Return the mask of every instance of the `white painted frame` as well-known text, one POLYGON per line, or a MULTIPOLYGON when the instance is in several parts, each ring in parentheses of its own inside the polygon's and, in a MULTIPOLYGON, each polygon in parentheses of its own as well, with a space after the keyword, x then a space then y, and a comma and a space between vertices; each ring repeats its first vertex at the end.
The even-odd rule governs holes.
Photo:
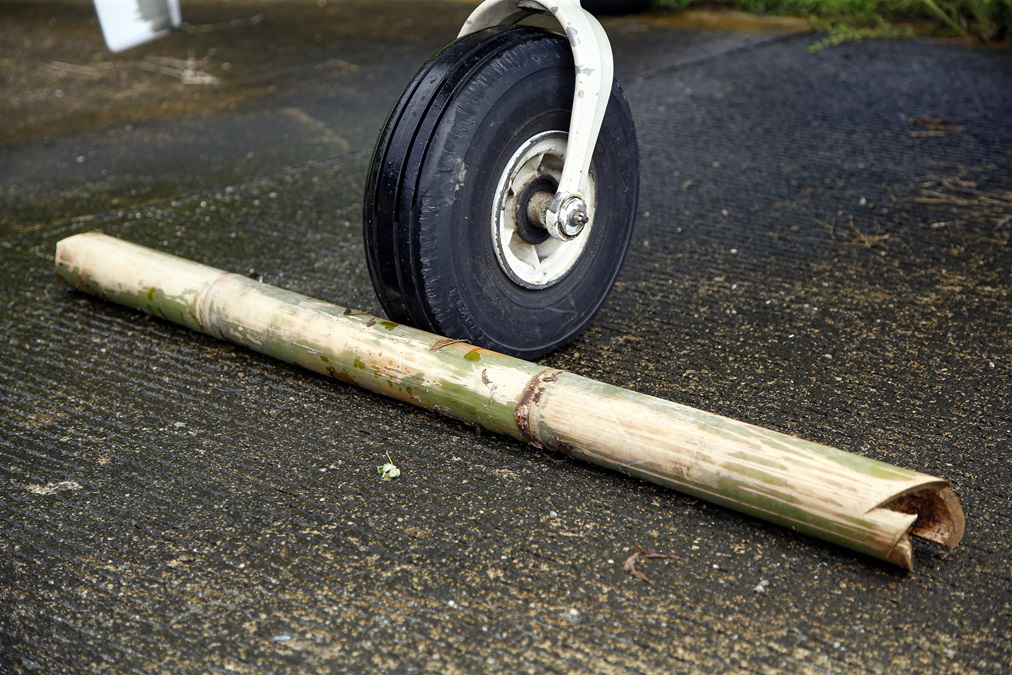
POLYGON ((458 37, 462 37, 493 26, 515 24, 535 13, 551 14, 559 22, 573 52, 576 74, 573 108, 568 133, 568 147, 558 190, 548 206, 544 220, 547 229, 554 238, 569 240, 578 235, 589 221, 585 192, 593 153, 610 98, 614 73, 614 64, 610 42, 603 28, 596 18, 582 8, 579 0, 485 0, 467 19, 458 37))

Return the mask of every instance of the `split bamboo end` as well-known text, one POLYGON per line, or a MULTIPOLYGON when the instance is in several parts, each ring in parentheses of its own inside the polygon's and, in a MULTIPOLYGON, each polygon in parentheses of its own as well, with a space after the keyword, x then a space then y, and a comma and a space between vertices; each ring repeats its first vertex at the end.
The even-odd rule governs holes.
POLYGON ((950 548, 955 548, 962 539, 965 528, 965 521, 963 511, 956 497, 946 482, 940 485, 898 496, 882 506, 896 512, 916 515, 917 519, 911 527, 910 535, 950 548))

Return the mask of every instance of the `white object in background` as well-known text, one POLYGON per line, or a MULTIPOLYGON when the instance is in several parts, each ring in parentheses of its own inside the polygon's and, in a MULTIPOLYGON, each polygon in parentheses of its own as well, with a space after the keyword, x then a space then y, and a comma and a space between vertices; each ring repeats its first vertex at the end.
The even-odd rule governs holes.
POLYGON ((167 34, 181 24, 180 0, 94 0, 99 20, 107 47, 114 52, 123 51, 167 34))

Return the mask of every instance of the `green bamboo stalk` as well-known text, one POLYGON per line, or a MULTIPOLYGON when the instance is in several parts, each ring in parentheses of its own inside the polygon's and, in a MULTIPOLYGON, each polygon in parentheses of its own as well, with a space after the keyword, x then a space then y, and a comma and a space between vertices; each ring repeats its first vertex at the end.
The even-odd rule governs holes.
POLYGON ((57 243, 56 274, 73 287, 349 383, 542 447, 615 469, 841 545, 912 570, 911 534, 952 548, 960 541, 964 526, 962 508, 944 480, 606 384, 560 370, 547 368, 284 290, 97 233, 83 233, 57 243))

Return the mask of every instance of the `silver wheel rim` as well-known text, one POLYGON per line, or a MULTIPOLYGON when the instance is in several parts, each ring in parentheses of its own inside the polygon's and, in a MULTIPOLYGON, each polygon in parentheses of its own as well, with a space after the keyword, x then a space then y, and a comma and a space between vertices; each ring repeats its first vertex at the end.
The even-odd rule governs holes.
POLYGON ((563 131, 546 131, 533 136, 514 153, 498 181, 491 219, 492 236, 498 262, 505 273, 517 284, 530 289, 544 289, 560 281, 576 264, 585 249, 593 227, 596 202, 596 187, 592 171, 589 175, 584 190, 590 220, 579 235, 568 242, 551 237, 541 243, 533 244, 523 239, 517 231, 517 214, 519 196, 532 181, 548 176, 557 183, 561 177, 566 152, 567 134, 563 131))

